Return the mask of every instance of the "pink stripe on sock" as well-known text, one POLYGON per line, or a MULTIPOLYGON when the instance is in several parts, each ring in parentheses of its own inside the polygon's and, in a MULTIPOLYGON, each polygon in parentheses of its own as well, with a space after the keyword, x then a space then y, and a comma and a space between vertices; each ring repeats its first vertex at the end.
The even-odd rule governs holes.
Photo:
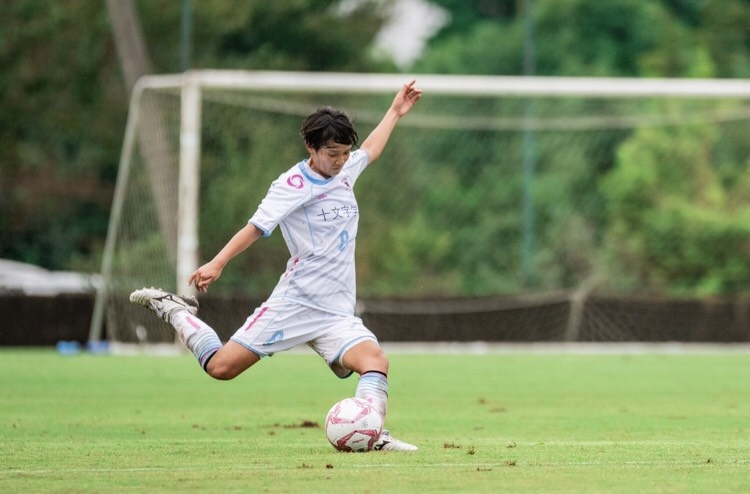
POLYGON ((194 321, 192 317, 188 316, 186 319, 187 322, 197 330, 201 330, 203 328, 195 321, 194 321))
POLYGON ((268 307, 266 306, 267 307, 263 307, 256 317, 251 320, 244 329, 244 331, 248 331, 257 321, 260 317, 262 317, 265 312, 267 311, 268 307))

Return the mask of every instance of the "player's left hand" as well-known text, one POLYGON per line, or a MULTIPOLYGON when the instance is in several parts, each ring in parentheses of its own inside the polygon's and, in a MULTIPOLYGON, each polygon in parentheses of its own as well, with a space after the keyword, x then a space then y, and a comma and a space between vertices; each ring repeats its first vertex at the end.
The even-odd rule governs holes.
POLYGON ((396 112, 399 117, 405 115, 422 96, 422 90, 415 86, 417 80, 412 80, 403 85, 400 91, 396 95, 391 106, 391 109, 396 112))

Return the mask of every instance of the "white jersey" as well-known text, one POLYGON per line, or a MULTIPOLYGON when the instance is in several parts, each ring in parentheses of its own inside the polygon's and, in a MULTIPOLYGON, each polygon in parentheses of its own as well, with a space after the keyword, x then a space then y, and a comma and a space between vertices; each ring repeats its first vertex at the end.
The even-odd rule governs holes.
POLYGON ((353 189, 354 183, 369 162, 368 154, 362 149, 353 151, 339 174, 326 179, 310 169, 307 159, 299 163, 281 175, 271 185, 268 192, 249 222, 259 228, 268 237, 279 224, 291 256, 284 272, 269 299, 283 299, 337 314, 353 315, 356 298, 355 243, 358 228, 359 212, 353 189))

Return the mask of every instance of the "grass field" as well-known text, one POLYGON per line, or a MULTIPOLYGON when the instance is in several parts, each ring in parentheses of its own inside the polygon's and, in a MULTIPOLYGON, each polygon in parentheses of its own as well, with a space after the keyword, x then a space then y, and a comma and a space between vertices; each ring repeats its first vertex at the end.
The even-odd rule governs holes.
POLYGON ((0 493, 71 492, 510 492, 703 493, 750 491, 750 353, 588 355, 523 353, 468 355, 391 355, 389 428, 394 435, 421 446, 417 453, 374 452, 363 454, 336 453, 327 443, 321 425, 330 404, 353 393, 355 379, 337 380, 315 354, 281 354, 267 360, 232 382, 216 382, 204 375, 191 356, 170 357, 60 356, 50 350, 4 350, 0 351, 0 493))

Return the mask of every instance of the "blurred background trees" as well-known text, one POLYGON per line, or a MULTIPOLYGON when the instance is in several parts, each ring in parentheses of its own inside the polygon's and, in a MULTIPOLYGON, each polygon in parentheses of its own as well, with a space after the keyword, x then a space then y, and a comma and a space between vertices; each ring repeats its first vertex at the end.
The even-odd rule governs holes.
MULTIPOLYGON (((0 18, 0 100, 0 257, 28 262, 53 269, 98 270, 118 163, 129 96, 106 2, 34 0, 10 0, 0 18)), ((610 159, 592 159, 566 179, 571 195, 555 195, 556 184, 539 184, 548 200, 571 212, 569 225, 583 225, 575 241, 584 242, 587 221, 606 226, 598 255, 619 260, 617 276, 637 285, 670 292, 707 294, 747 292, 750 275, 747 260, 750 249, 750 162, 743 128, 732 138, 716 136, 710 128, 698 126, 677 136, 664 129, 642 129, 598 145, 611 148, 610 159)), ((533 26, 534 74, 552 76, 682 77, 747 78, 750 74, 750 0, 615 0, 431 0, 447 12, 449 21, 435 34, 408 73, 522 75, 527 27, 533 26)), ((381 0, 207 1, 140 0, 134 2, 153 73, 172 73, 184 70, 183 8, 191 5, 190 64, 192 68, 324 71, 390 72, 401 70, 374 41, 388 20, 389 2, 381 0)), ((463 177, 445 177, 445 193, 464 198, 466 213, 478 206, 471 201, 473 187, 487 187, 496 171, 484 170, 478 183, 463 177)), ((463 263, 466 270, 481 273, 482 252, 467 252, 468 258, 442 260, 463 263)), ((563 253, 548 252, 540 255, 552 267, 563 253)), ((415 228, 434 229, 431 218, 421 217, 415 228)), ((442 249, 448 240, 436 233, 434 245, 442 249)), ((404 252, 402 261, 414 264, 414 252, 404 252)), ((488 214, 485 225, 499 220, 488 214)))
MULTIPOLYGON (((0 19, 0 60, 4 68, 0 76, 0 97, 3 110, 0 114, 0 258, 14 259, 54 269, 98 270, 106 229, 128 106, 129 91, 117 54, 106 3, 77 0, 62 3, 49 0, 13 0, 4 4, 4 12, 0 19)), ((374 60, 367 50, 383 21, 382 9, 374 9, 371 2, 363 2, 342 12, 335 0, 310 0, 289 2, 233 1, 204 2, 196 0, 192 2, 192 67, 199 68, 383 71, 395 68, 391 62, 374 60)), ((153 73, 181 72, 181 18, 184 1, 135 1, 153 73)))

